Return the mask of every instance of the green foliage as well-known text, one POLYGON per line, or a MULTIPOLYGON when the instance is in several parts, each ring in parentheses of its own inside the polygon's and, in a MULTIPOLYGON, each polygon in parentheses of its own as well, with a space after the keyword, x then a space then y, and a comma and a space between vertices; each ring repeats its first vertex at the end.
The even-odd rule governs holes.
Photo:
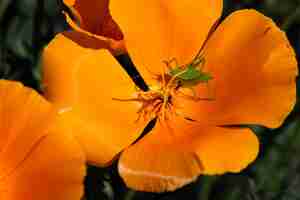
POLYGON ((62 4, 60 0, 53 0, 49 1, 39 0, 1 0, 0 3, 0 78, 19 80, 37 89, 40 88, 38 69, 40 55, 43 48, 54 36, 57 33, 67 29, 67 26, 60 8, 62 4))

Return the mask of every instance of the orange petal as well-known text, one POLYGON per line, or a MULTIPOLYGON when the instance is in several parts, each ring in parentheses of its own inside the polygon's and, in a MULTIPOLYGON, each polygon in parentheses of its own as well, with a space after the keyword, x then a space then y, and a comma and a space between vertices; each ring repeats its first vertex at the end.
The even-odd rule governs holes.
MULTIPOLYGON (((246 168, 249 164, 255 160, 258 154, 259 150, 259 142, 256 136, 250 129, 234 128, 224 128, 216 127, 204 128, 200 126, 196 126, 192 131, 197 134, 201 131, 200 135, 196 136, 195 145, 194 143, 196 153, 201 161, 204 168, 203 173, 208 175, 223 174, 229 172, 237 173, 246 168)), ((193 141, 193 136, 189 138, 193 141)))
POLYGON ((0 178, 2 178, 13 171, 22 162, 24 158, 31 150, 35 144, 48 134, 49 125, 55 118, 55 112, 50 104, 45 100, 35 91, 24 86, 20 83, 14 82, 12 81, 0 80, 0 134, 0 161, 2 161, 0 165, 0 178))
MULTIPOLYGON (((51 128, 48 135, 40 139, 31 150, 30 152, 13 172, 9 176, 4 179, 0 179, 0 199, 11 200, 18 200, 22 199, 35 200, 80 200, 83 194, 83 181, 85 174, 85 158, 79 145, 72 136, 69 129, 61 124, 57 124, 51 128)), ((1 165, 6 164, 7 160, 0 159, 1 165)), ((26 139, 25 134, 24 137, 18 139, 22 140, 26 139)), ((39 110, 30 110, 33 112, 39 110)), ((32 118, 33 121, 38 118, 32 118)), ((14 152, 11 156, 15 156, 14 152)), ((19 146, 13 146, 16 148, 19 146)))
MULTIPOLYGON (((276 26, 272 20, 253 10, 243 10, 234 13, 224 21, 213 35, 207 46, 204 56, 206 60, 205 70, 213 74, 214 80, 210 81, 210 97, 215 99, 211 101, 201 101, 195 102, 184 100, 180 100, 183 113, 192 119, 221 125, 234 124, 260 124, 272 128, 279 127, 293 108, 296 100, 296 86, 295 79, 298 73, 295 54, 288 41, 285 34, 276 26)), ((208 90, 204 91, 205 83, 198 87, 197 92, 199 97, 207 97, 208 90)))
MULTIPOLYGON (((70 10, 77 19, 74 21, 67 14, 67 20, 73 30, 66 32, 66 36, 81 45, 89 48, 93 48, 98 49, 102 48, 103 43, 107 43, 110 49, 114 52, 114 48, 117 48, 115 44, 118 41, 123 39, 123 35, 119 27, 112 18, 109 12, 108 5, 108 0, 78 0, 66 4, 70 6, 70 10)), ((119 52, 119 49, 115 50, 119 52)), ((122 51, 126 51, 123 48, 122 51)))
POLYGON ((67 16, 67 20, 69 24, 73 29, 74 30, 63 32, 64 35, 71 40, 81 46, 85 48, 98 49, 102 49, 104 48, 108 50, 114 55, 119 55, 127 51, 123 40, 118 41, 113 39, 108 38, 103 36, 94 34, 82 29, 78 26, 76 24, 69 16, 67 16))
POLYGON ((74 5, 76 0, 63 0, 64 3, 69 6, 73 6, 74 5))
POLYGON ((138 142, 124 151, 121 155, 119 163, 119 172, 128 187, 137 190, 152 192, 157 192, 172 191, 189 183, 195 180, 202 171, 202 165, 199 161, 196 155, 187 148, 187 144, 189 139, 188 137, 182 137, 174 136, 172 131, 177 131, 176 129, 172 129, 164 124, 156 124, 156 126, 152 131, 138 142))
POLYGON ((134 141, 143 130, 145 123, 136 123, 138 109, 140 105, 135 102, 122 102, 112 98, 122 98, 120 99, 132 98, 136 90, 134 84, 126 73, 113 57, 105 50, 92 50, 83 48, 59 34, 49 45, 46 49, 43 56, 43 64, 45 91, 47 98, 57 106, 65 119, 73 124, 73 132, 83 147, 87 156, 89 162, 99 165, 104 165, 111 161, 113 157, 125 147, 134 141))
POLYGON ((187 121, 177 117, 174 121, 169 122, 169 125, 158 123, 154 129, 140 141, 136 144, 124 151, 121 156, 119 166, 119 171, 126 184, 133 189, 155 192, 160 192, 173 190, 191 182, 201 174, 221 174, 227 172, 238 172, 243 169, 256 158, 259 146, 256 136, 248 129, 233 129, 203 126, 197 123, 187 121))
POLYGON ((172 2, 165 0, 142 1, 138 0, 110 0, 110 10, 113 17, 120 27, 125 37, 125 41, 129 52, 138 68, 147 68, 154 72, 161 72, 160 69, 164 66, 163 62, 172 58, 176 58, 180 64, 184 64, 190 62, 200 48, 206 38, 209 31, 212 26, 221 15, 222 7, 222 0, 203 0, 199 1, 189 0, 172 0, 172 2))
POLYGON ((90 32, 95 34, 100 35, 118 40, 122 40, 123 36, 118 26, 113 20, 111 16, 108 8, 109 0, 76 0, 74 7, 77 10, 80 15, 82 19, 82 24, 81 28, 82 28, 90 32))

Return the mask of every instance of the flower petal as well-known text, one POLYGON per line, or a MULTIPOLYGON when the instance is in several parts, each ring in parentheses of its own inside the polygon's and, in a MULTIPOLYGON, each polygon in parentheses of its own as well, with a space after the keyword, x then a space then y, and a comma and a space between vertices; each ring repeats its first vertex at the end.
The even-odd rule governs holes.
POLYGON ((74 5, 76 0, 63 0, 64 3, 69 6, 73 6, 74 5))
POLYGON ((25 87, 20 83, 12 81, 0 80, 0 167, 0 199, 16 200, 23 199, 37 200, 42 199, 49 200, 55 199, 59 200, 78 199, 82 196, 85 165, 85 160, 80 147, 72 137, 68 129, 63 127, 63 124, 57 120, 57 115, 55 109, 35 91, 29 88, 25 87))
MULTIPOLYGON (((36 200, 80 200, 83 195, 83 184, 85 173, 85 158, 81 148, 77 142, 72 136, 68 128, 61 124, 56 124, 51 129, 48 135, 40 139, 31 150, 31 151, 15 170, 6 178, 0 180, 0 199, 15 200, 25 199, 36 200)), ((6 164, 7 160, 0 159, 1 165, 6 164)), ((18 139, 26 139, 25 134, 23 137, 18 139)), ((37 118, 33 118, 34 121, 37 118)), ((11 154, 13 157, 15 154, 11 154)))
POLYGON ((132 143, 139 135, 147 122, 143 123, 136 123, 138 109, 141 107, 137 102, 122 102, 117 100, 113 100, 113 98, 125 99, 132 98, 136 91, 135 86, 127 74, 107 50, 93 50, 82 48, 62 35, 58 35, 49 45, 44 52, 43 59, 43 64, 45 91, 47 98, 56 105, 59 109, 63 118, 73 124, 70 128, 74 129, 74 134, 84 148, 88 161, 98 165, 104 165, 111 161, 115 155, 119 153, 122 149, 132 143))
POLYGON ((211 1, 205 0, 198 1, 190 0, 174 0, 171 2, 167 0, 154 0, 150 1, 130 0, 126 1, 122 0, 110 0, 110 10, 112 15, 124 34, 126 45, 130 54, 138 68, 147 68, 154 72, 160 72, 161 67, 165 64, 162 62, 176 57, 179 63, 184 64, 191 61, 205 40, 211 27, 221 15, 222 7, 222 0, 216 0, 211 1))
POLYGON ((95 49, 102 49, 104 48, 108 50, 114 55, 116 56, 125 52, 126 52, 126 50, 125 45, 123 40, 118 41, 113 39, 91 33, 83 29, 82 29, 78 26, 67 16, 67 20, 69 24, 73 29, 74 30, 63 32, 63 36, 64 35, 68 38, 82 47, 86 48, 95 49))
POLYGON ((48 134, 48 130, 51 123, 55 118, 55 111, 49 103, 33 90, 23 86, 21 83, 10 81, 0 80, 0 121, 1 119, 0 128, 0 161, 2 161, 0 165, 0 179, 11 173, 20 164, 36 143, 48 134))
MULTIPOLYGON (((108 0, 78 0, 75 2, 66 4, 70 6, 70 11, 76 19, 74 19, 67 15, 67 21, 73 30, 65 32, 64 34, 78 44, 88 48, 98 49, 102 48, 104 43, 111 50, 114 52, 114 48, 116 48, 115 43, 123 39, 123 35, 119 27, 112 18, 109 11, 108 6, 108 0)), ((120 52, 120 49, 116 50, 120 52)))
POLYGON ((121 155, 119 162, 119 172, 128 187, 137 190, 152 192, 159 192, 172 191, 189 183, 195 180, 202 171, 202 166, 197 157, 193 152, 190 152, 185 143, 187 143, 189 138, 177 137, 173 136, 173 129, 164 124, 157 124, 155 128, 143 138, 135 144, 124 151, 121 155))
POLYGON ((109 0, 77 0, 74 5, 74 7, 78 12, 80 15, 82 19, 82 28, 92 33, 103 36, 113 38, 117 40, 122 40, 123 36, 118 26, 113 20, 111 16, 108 8, 109 0))
POLYGON ((126 184, 133 189, 156 192, 170 191, 189 183, 197 178, 201 174, 221 174, 227 172, 238 172, 243 169, 256 158, 259 146, 256 136, 248 129, 234 129, 215 127, 208 127, 197 123, 184 120, 180 118, 176 118, 176 120, 169 122, 169 125, 158 123, 154 129, 140 141, 136 144, 124 151, 121 156, 119 166, 119 171, 126 184))
MULTIPOLYGON (((195 145, 196 153, 201 161, 204 168, 203 173, 208 175, 223 174, 228 172, 237 173, 246 168, 249 164, 255 160, 258 154, 259 150, 259 143, 258 139, 254 133, 249 129, 243 128, 222 128, 218 127, 210 128, 204 128, 200 126, 196 126, 193 130, 197 134, 198 132, 199 136, 195 138, 195 145), (202 132, 199 134, 200 130, 202 132)), ((189 138, 192 140, 193 138, 189 138)))
POLYGON ((296 86, 295 79, 298 73, 297 68, 297 63, 294 52, 289 43, 284 33, 274 24, 272 20, 253 10, 243 10, 234 13, 224 21, 213 35, 207 45, 204 55, 206 62, 205 69, 213 74, 214 80, 210 81, 210 95, 203 88, 205 84, 200 85, 197 89, 198 95, 204 97, 211 96, 215 100, 209 101, 197 101, 179 100, 182 104, 182 112, 188 117, 199 121, 222 125, 247 124, 260 124, 272 128, 279 127, 293 108, 296 100, 296 86))

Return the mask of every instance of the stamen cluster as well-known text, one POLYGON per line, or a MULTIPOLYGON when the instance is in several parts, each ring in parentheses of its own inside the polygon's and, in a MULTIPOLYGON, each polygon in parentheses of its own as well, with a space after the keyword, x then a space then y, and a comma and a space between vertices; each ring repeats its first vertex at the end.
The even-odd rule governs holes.
POLYGON ((184 66, 179 66, 177 63, 176 58, 166 62, 165 63, 168 70, 166 71, 163 67, 160 75, 154 74, 154 78, 157 82, 157 87, 150 87, 150 91, 144 91, 138 90, 136 94, 137 98, 125 99, 113 99, 120 101, 135 101, 141 103, 141 106, 137 113, 138 113, 138 117, 137 121, 142 119, 146 121, 156 118, 160 121, 164 121, 169 119, 171 115, 179 115, 176 108, 174 104, 174 98, 178 95, 186 99, 194 101, 203 100, 209 100, 207 99, 199 98, 193 88, 200 83, 207 83, 212 78, 209 73, 206 73, 201 70, 203 66, 199 67, 199 65, 204 65, 204 58, 200 57, 196 57, 192 62, 184 66), (194 95, 192 96, 185 94, 180 91, 180 88, 188 88, 193 91, 194 95), (175 62, 176 66, 172 68, 171 63, 175 62))

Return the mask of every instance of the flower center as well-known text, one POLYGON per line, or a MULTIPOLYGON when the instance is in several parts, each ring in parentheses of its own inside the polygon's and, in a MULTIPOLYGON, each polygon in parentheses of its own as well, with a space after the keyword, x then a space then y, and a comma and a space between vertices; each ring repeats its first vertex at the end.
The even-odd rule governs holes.
POLYGON ((157 118, 160 120, 166 120, 171 116, 169 115, 175 114, 175 111, 173 101, 176 91, 176 85, 172 82, 171 78, 167 83, 166 85, 162 84, 160 84, 155 87, 150 87, 150 90, 146 92, 142 91, 137 92, 137 97, 141 103, 141 107, 138 111, 139 117, 139 119, 143 119, 147 120, 155 118, 157 118))
MULTIPOLYGON (((198 97, 196 93, 193 95, 187 95, 182 93, 180 89, 185 88, 191 89, 194 94, 194 89, 198 84, 203 83, 209 83, 207 82, 213 78, 209 73, 203 71, 203 67, 205 62, 204 58, 200 57, 196 57, 193 61, 187 64, 182 66, 178 65, 176 59, 171 59, 170 61, 164 62, 167 69, 163 68, 161 74, 154 74, 155 79, 158 84, 151 86, 148 91, 144 91, 138 90, 136 93, 136 98, 126 99, 118 99, 114 98, 114 100, 123 101, 135 101, 140 103, 141 105, 140 109, 137 111, 138 115, 137 121, 142 119, 146 121, 156 118, 160 121, 164 121, 169 119, 173 115, 178 115, 176 106, 174 100, 178 94, 179 95, 193 101, 205 100, 198 97)), ((185 117, 189 119, 191 118, 185 117)))

